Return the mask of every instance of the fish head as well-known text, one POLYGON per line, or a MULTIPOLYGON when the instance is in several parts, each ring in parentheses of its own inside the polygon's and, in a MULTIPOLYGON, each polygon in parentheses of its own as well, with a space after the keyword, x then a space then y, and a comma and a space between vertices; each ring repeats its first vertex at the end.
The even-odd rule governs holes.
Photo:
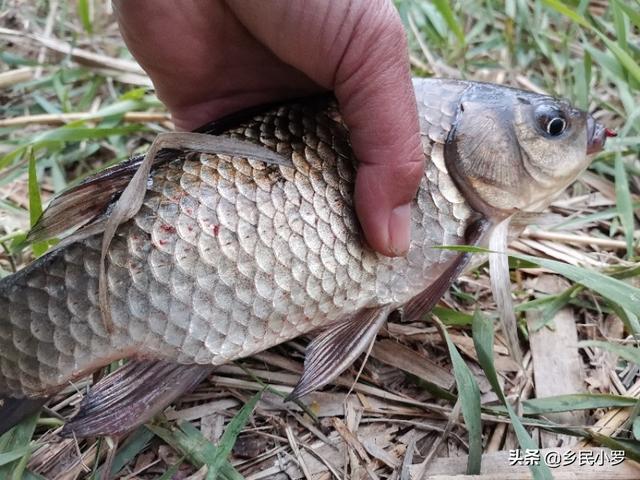
POLYGON ((539 211, 545 208, 555 196, 567 187, 591 163, 588 155, 602 150, 607 136, 613 133, 595 121, 591 115, 574 107, 567 101, 526 91, 487 84, 472 84, 461 96, 457 113, 445 145, 445 158, 450 174, 472 207, 490 217, 505 217, 516 211, 539 211))

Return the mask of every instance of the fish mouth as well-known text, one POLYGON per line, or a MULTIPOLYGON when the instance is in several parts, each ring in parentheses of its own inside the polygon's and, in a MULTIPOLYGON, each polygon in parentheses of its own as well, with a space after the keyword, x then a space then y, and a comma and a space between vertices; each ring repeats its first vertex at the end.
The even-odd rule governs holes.
POLYGON ((588 138, 587 151, 587 155, 597 153, 603 150, 607 137, 613 137, 618 136, 616 132, 595 121, 593 117, 590 114, 587 120, 587 134, 588 138))

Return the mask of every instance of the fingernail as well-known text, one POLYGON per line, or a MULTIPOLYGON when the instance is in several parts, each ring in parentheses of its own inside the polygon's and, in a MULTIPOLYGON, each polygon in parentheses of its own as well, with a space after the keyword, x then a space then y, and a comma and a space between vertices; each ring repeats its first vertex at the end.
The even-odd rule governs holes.
POLYGON ((409 248, 411 233, 411 226, 410 222, 411 216, 411 204, 404 204, 393 209, 389 221, 389 248, 392 253, 397 256, 400 256, 405 254, 409 248))

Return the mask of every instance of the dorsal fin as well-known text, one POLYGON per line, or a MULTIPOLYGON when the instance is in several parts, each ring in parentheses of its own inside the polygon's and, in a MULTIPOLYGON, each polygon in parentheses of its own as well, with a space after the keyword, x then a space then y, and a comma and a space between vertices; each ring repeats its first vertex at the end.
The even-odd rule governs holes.
MULTIPOLYGON (((79 184, 70 188, 54 198, 28 234, 26 241, 33 243, 53 238, 78 229, 93 222, 104 214, 120 195, 144 160, 145 155, 139 155, 89 177, 79 184)), ((298 99, 276 102, 250 107, 228 115, 197 128, 193 132, 211 135, 221 135, 233 128, 270 109, 302 100, 298 99)), ((153 162, 152 170, 163 164, 176 159, 183 151, 167 148, 159 152, 153 162)), ((322 94, 305 99, 319 107, 325 105, 332 97, 326 94, 322 94)), ((77 238, 82 238, 87 235, 81 235, 77 238)))
POLYGON ((104 213, 113 201, 126 186, 140 164, 143 157, 135 157, 88 178, 80 184, 70 188, 54 198, 27 235, 27 242, 37 242, 49 239, 84 226, 104 213))
POLYGON ((298 383, 286 400, 291 400, 299 398, 327 384, 339 376, 371 343, 393 309, 389 304, 379 307, 363 309, 348 320, 342 321, 331 326, 314 338, 307 348, 305 354, 304 371, 298 383))
MULTIPOLYGON (((32 243, 46 240, 77 229, 94 222, 106 213, 127 187, 145 158, 144 156, 129 160, 90 177, 80 184, 65 191, 52 201, 28 234, 27 241, 32 243)), ((184 133, 162 134, 166 136, 185 137, 191 135, 210 139, 203 142, 203 153, 214 153, 235 154, 274 165, 293 167, 292 161, 259 144, 246 140, 215 136, 208 137, 202 134, 184 133), (212 146, 207 146, 207 141, 212 146)), ((163 148, 152 160, 151 170, 186 153, 187 152, 171 148, 163 148)), ((92 234, 101 232, 94 230, 92 234)))

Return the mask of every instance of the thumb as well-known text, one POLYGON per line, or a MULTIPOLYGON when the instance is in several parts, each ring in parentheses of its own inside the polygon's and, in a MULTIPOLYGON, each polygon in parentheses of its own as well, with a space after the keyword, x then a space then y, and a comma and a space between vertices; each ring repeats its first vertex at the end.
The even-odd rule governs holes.
POLYGON ((300 70, 322 87, 334 90, 344 120, 350 131, 352 145, 359 162, 355 195, 356 212, 370 246, 381 253, 392 256, 401 255, 408 249, 410 238, 410 203, 418 187, 424 167, 416 105, 411 80, 406 39, 402 24, 391 0, 347 0, 332 2, 318 0, 271 2, 227 0, 234 12, 251 33, 286 63, 300 70))
POLYGON ((374 15, 373 19, 364 19, 358 23, 354 33, 336 72, 334 89, 344 120, 350 131, 352 145, 359 162, 355 190, 355 204, 358 217, 370 246, 381 253, 391 256, 403 255, 409 247, 410 233, 411 202, 418 188, 424 168, 424 156, 421 144, 415 96, 412 86, 405 33, 397 13, 389 1, 387 7, 376 11, 372 9, 365 11, 364 15, 374 15))

